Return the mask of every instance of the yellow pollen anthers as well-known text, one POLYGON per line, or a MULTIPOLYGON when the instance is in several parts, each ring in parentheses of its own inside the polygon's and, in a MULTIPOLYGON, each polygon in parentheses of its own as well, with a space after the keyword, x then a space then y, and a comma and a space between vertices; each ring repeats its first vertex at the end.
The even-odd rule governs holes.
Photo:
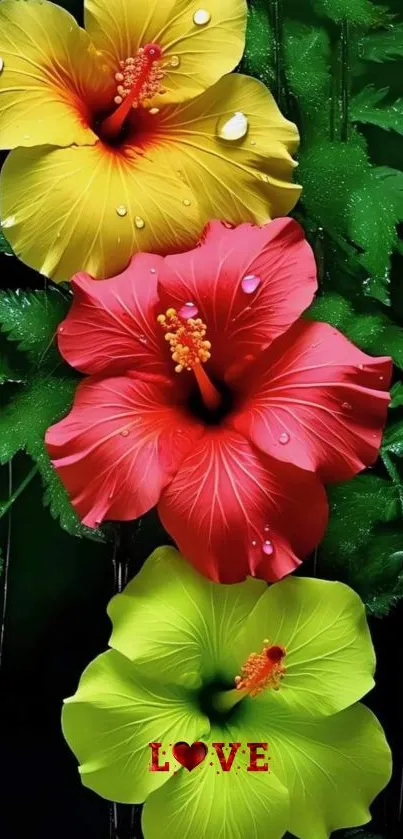
POLYGON ((176 364, 175 371, 180 374, 183 370, 191 371, 199 365, 207 362, 211 356, 211 343, 205 337, 208 329, 200 318, 182 318, 174 308, 169 308, 166 313, 158 316, 157 320, 165 332, 165 339, 169 344, 173 360, 176 364))
POLYGON ((158 94, 163 94, 167 91, 163 88, 163 80, 167 69, 178 67, 178 61, 176 56, 163 60, 161 47, 157 44, 149 44, 138 49, 135 57, 129 57, 119 62, 120 69, 115 75, 115 79, 118 83, 116 95, 114 101, 119 106, 129 95, 133 95, 131 105, 135 109, 158 94))
POLYGON ((279 645, 271 645, 267 639, 265 639, 262 654, 252 653, 248 658, 241 671, 241 675, 235 677, 236 688, 246 692, 252 697, 256 696, 264 690, 270 688, 277 690, 279 689, 281 680, 284 676, 286 669, 283 664, 286 653, 285 648, 279 645))

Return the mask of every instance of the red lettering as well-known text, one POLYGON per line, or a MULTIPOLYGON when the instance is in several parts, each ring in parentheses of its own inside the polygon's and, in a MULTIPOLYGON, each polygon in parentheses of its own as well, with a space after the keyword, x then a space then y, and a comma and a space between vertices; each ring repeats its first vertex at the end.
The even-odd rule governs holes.
POLYGON ((257 743, 247 743, 247 745, 250 750, 250 761, 249 765, 247 769, 248 772, 259 772, 268 771, 268 763, 266 762, 260 766, 257 761, 265 758, 265 755, 261 753, 258 753, 258 748, 262 749, 267 750, 268 746, 268 743, 259 742, 257 743))
POLYGON ((229 772, 232 767, 237 752, 241 745, 241 743, 230 743, 229 746, 231 750, 228 758, 226 760, 223 750, 225 743, 212 743, 212 745, 215 749, 222 769, 225 772, 229 772))
POLYGON ((159 752, 162 745, 161 743, 150 743, 149 745, 152 751, 152 755, 151 762, 150 771, 157 772, 168 772, 170 768, 169 764, 170 763, 166 761, 164 765, 159 765, 159 752))

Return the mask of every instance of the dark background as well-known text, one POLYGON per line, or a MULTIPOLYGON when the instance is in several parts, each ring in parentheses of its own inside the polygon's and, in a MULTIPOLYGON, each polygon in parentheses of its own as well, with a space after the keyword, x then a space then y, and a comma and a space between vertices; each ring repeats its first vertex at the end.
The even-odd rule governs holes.
MULTIPOLYGON (((162 538, 157 519, 152 514, 138 526, 118 526, 106 544, 75 538, 64 532, 43 506, 41 481, 37 476, 12 507, 12 514, 0 520, 0 535, 3 558, 9 558, 5 628, 1 675, 0 725, 1 763, 0 798, 0 836, 4 839, 105 839, 116 837, 110 805, 81 785, 73 756, 64 742, 60 728, 60 711, 63 698, 75 691, 80 674, 88 662, 107 645, 110 630, 105 608, 116 587, 116 570, 119 565, 131 576, 162 538)), ((386 618, 370 621, 378 662, 376 688, 366 700, 379 717, 394 753, 394 776, 389 786, 378 798, 373 808, 373 822, 367 830, 388 839, 402 839, 403 723, 403 608, 402 604, 386 618)), ((3 287, 43 288, 41 278, 13 258, 0 254, 0 282, 3 287)), ((17 487, 33 464, 24 454, 15 456, 11 467, 0 468, 0 499, 7 499, 10 483, 17 487)), ((390 165, 397 165, 401 155, 401 141, 369 128, 368 137, 374 158, 380 143, 384 157, 386 141, 390 165)), ((121 826, 118 839, 128 839, 130 814, 124 807, 120 812, 121 826)), ((81 19, 81 1, 65 0, 62 4, 81 19)), ((140 834, 135 826, 129 839, 139 839, 140 834)), ((305 564, 305 573, 313 573, 313 562, 305 564)))

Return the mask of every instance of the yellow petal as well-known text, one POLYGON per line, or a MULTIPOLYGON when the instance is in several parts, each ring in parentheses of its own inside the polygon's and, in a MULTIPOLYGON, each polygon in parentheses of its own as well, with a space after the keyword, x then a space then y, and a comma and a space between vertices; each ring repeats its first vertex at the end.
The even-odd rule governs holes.
POLYGON ((103 51, 111 69, 119 70, 119 61, 135 55, 139 47, 151 42, 160 44, 164 52, 164 63, 172 65, 166 67, 163 84, 166 94, 155 97, 152 103, 154 107, 169 102, 180 102, 198 95, 235 67, 241 59, 245 43, 246 18, 247 14, 246 0, 150 0, 136 3, 131 0, 113 0, 113 7, 110 0, 85 0, 85 21, 87 30, 98 49, 103 51))
POLYGON ((205 93, 187 104, 165 108, 159 121, 158 138, 161 155, 171 168, 179 170, 198 199, 202 220, 206 222, 213 217, 235 223, 248 221, 262 223, 274 217, 287 215, 297 202, 301 188, 290 181, 295 164, 291 156, 298 146, 298 133, 296 127, 282 116, 273 98, 264 85, 253 79, 235 73, 225 77, 205 93))
POLYGON ((93 114, 100 110, 113 99, 116 84, 111 74, 102 68, 102 62, 86 34, 67 11, 46 0, 3 0, 0 4, 0 56, 4 65, 0 77, 0 147, 31 146, 44 143, 61 146, 96 142, 97 138, 90 126, 93 114))
POLYGON ((118 153, 98 142, 98 145, 57 149, 46 147, 14 150, 8 157, 3 167, 0 184, 2 225, 15 253, 26 263, 56 281, 68 280, 76 271, 83 270, 98 278, 116 275, 126 267, 132 255, 137 251, 170 252, 188 248, 194 243, 201 228, 196 202, 189 188, 172 173, 161 157, 155 165, 151 151, 141 156, 130 146, 118 153))

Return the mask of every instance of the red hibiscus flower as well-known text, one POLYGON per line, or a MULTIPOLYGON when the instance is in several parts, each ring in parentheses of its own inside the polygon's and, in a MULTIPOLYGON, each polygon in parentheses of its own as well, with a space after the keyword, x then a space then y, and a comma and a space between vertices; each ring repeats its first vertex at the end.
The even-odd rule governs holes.
POLYGON ((70 313, 59 329, 59 348, 67 362, 90 376, 79 385, 71 414, 47 431, 47 448, 82 520, 91 527, 105 519, 132 520, 156 505, 163 524, 183 553, 201 573, 219 582, 238 582, 250 574, 272 581, 290 573, 321 539, 327 522, 327 503, 322 481, 346 480, 376 459, 387 409, 391 363, 389 358, 370 359, 330 325, 300 319, 317 288, 314 258, 299 226, 291 219, 279 219, 259 228, 246 223, 235 230, 219 222, 210 223, 199 246, 190 252, 164 258, 144 253, 135 256, 126 272, 100 283, 81 273, 73 279, 75 298, 70 313))

